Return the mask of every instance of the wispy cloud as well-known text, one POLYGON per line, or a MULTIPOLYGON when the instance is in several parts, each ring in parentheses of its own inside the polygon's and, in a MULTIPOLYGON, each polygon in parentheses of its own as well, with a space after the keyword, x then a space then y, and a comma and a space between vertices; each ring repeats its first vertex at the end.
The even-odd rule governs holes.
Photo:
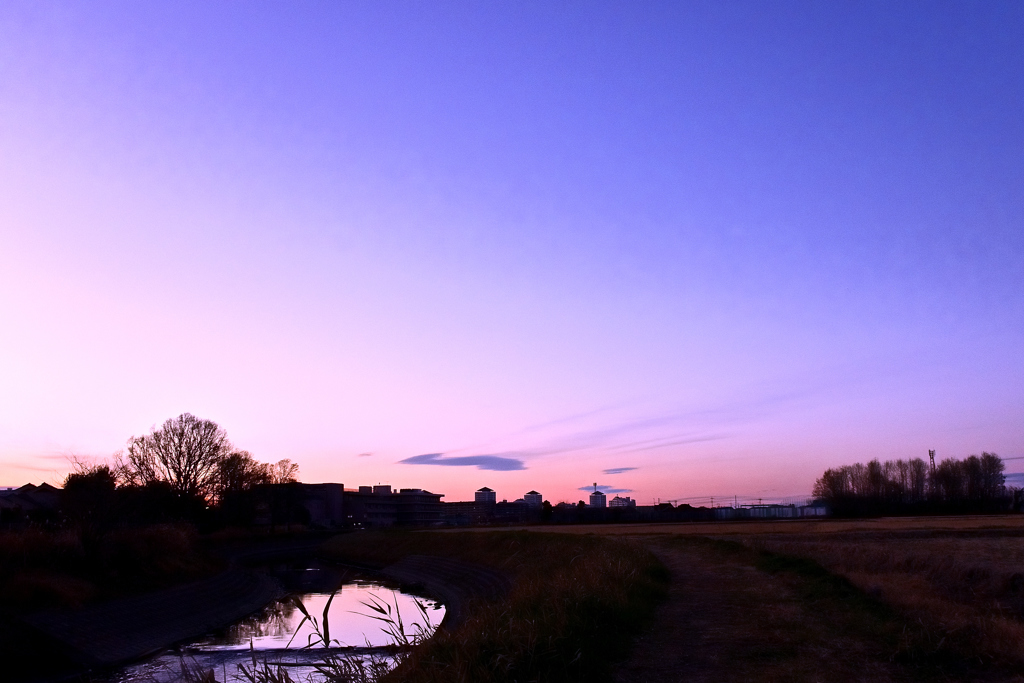
POLYGON ((636 467, 618 467, 616 468, 611 468, 603 470, 603 473, 607 475, 618 474, 623 473, 629 471, 633 471, 639 469, 636 467))
MULTIPOLYGON (((610 493, 614 494, 632 492, 632 489, 624 488, 617 488, 612 486, 598 485, 598 490, 606 494, 610 493)), ((579 487, 578 491, 592 492, 594 491, 594 487, 592 483, 591 485, 579 487)))
POLYGON ((481 470, 504 471, 521 470, 526 469, 524 462, 517 458, 498 455, 446 456, 442 453, 433 453, 409 457, 398 462, 402 464, 425 465, 433 465, 463 467, 476 467, 481 470))
MULTIPOLYGON (((600 451, 613 456, 682 447, 734 437, 746 425, 786 409, 814 394, 813 389, 781 393, 753 392, 756 397, 735 401, 727 401, 696 409, 664 410, 654 414, 625 416, 620 412, 632 408, 627 404, 611 405, 558 418, 530 426, 485 444, 449 449, 444 453, 416 456, 399 461, 406 464, 429 464, 451 466, 475 466, 479 468, 500 470, 525 469, 524 460, 588 451, 600 451), (496 455, 454 455, 454 453, 478 453, 482 450, 498 451, 496 455)), ((605 469, 604 474, 619 474, 636 468, 623 467, 605 469)))
POLYGON ((11 461, 7 461, 3 462, 0 462, 0 467, 36 472, 43 472, 54 473, 58 470, 52 466, 43 467, 31 464, 27 462, 11 461))
POLYGON ((370 457, 374 455, 374 453, 372 452, 365 452, 357 454, 357 457, 370 457))
POLYGON ((718 440, 728 438, 728 434, 700 436, 676 439, 656 439, 639 443, 650 444, 631 448, 635 444, 624 444, 615 448, 614 450, 627 453, 659 449, 670 446, 698 443, 718 440))

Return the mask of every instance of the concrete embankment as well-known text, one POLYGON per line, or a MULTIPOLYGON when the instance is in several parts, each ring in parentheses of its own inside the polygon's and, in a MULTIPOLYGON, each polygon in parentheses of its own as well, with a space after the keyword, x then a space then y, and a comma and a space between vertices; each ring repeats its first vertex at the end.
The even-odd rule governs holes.
POLYGON ((46 611, 25 618, 33 628, 65 646, 72 660, 85 667, 107 666, 140 658, 176 643, 194 638, 238 620, 258 610, 282 595, 282 588, 271 577, 239 568, 232 568, 210 578, 139 596, 116 600, 73 611, 46 611))
POLYGON ((446 613, 441 627, 452 630, 457 627, 465 617, 465 608, 469 600, 476 598, 488 600, 501 597, 511 588, 511 582, 505 574, 493 569, 448 558, 431 556, 411 555, 381 570, 384 575, 403 584, 409 585, 437 599, 445 605, 446 613))

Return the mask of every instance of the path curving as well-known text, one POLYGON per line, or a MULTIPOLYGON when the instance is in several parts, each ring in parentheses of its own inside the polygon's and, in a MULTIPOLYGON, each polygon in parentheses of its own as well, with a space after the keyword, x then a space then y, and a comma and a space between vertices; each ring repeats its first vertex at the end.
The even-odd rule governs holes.
POLYGON ((824 603, 807 602, 793 581, 758 570, 741 556, 707 544, 692 542, 682 538, 648 537, 642 540, 672 573, 668 598, 657 610, 653 622, 635 642, 630 657, 618 667, 613 679, 619 683, 715 683, 734 681, 879 682, 906 680, 907 676, 891 660, 891 654, 870 636, 845 628, 839 613, 830 612, 824 603))

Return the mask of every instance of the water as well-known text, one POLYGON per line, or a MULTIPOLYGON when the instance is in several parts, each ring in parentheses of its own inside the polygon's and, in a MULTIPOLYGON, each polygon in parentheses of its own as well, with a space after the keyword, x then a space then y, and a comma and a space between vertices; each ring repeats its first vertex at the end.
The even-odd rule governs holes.
POLYGON ((349 651, 343 648, 370 648, 391 645, 404 636, 410 639, 429 636, 444 618, 445 608, 437 602, 407 594, 373 581, 358 580, 347 582, 335 591, 293 594, 268 606, 259 613, 216 632, 181 646, 178 651, 165 653, 123 669, 105 680, 111 683, 171 683, 182 679, 182 663, 212 670, 220 683, 239 679, 239 663, 251 667, 253 654, 260 660, 288 663, 293 681, 318 680, 312 664, 326 653, 365 656, 366 650, 349 651))
POLYGON ((375 617, 387 616, 374 612, 373 605, 380 606, 391 614, 393 620, 401 617, 405 634, 410 637, 436 627, 444 615, 444 607, 435 602, 406 594, 371 581, 357 581, 343 585, 336 593, 315 593, 293 596, 274 603, 257 615, 233 625, 224 631, 193 642, 189 648, 203 651, 248 650, 251 642, 255 650, 279 650, 288 648, 325 647, 325 634, 332 647, 381 646, 393 644, 395 640, 382 629, 386 624, 375 617), (426 610, 426 618, 417 604, 417 600, 426 610))

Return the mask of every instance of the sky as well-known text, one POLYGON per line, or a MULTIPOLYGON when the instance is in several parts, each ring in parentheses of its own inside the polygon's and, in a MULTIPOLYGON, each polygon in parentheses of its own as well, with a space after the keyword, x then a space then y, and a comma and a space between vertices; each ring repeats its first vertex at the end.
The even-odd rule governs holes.
MULTIPOLYGON (((483 485, 510 501, 535 488, 553 502, 583 498, 588 487, 651 501, 802 500, 825 468, 874 458, 959 457, 984 451, 1024 458, 1024 5, 1018 2, 219 2, 5 2, 0 8, 0 485, 62 481, 72 456, 100 462, 167 419, 186 412, 218 422, 236 445, 264 461, 291 458, 305 480, 425 488, 462 501, 483 485)), ((1008 473, 1024 472, 1024 460, 1007 460, 1008 473)))

